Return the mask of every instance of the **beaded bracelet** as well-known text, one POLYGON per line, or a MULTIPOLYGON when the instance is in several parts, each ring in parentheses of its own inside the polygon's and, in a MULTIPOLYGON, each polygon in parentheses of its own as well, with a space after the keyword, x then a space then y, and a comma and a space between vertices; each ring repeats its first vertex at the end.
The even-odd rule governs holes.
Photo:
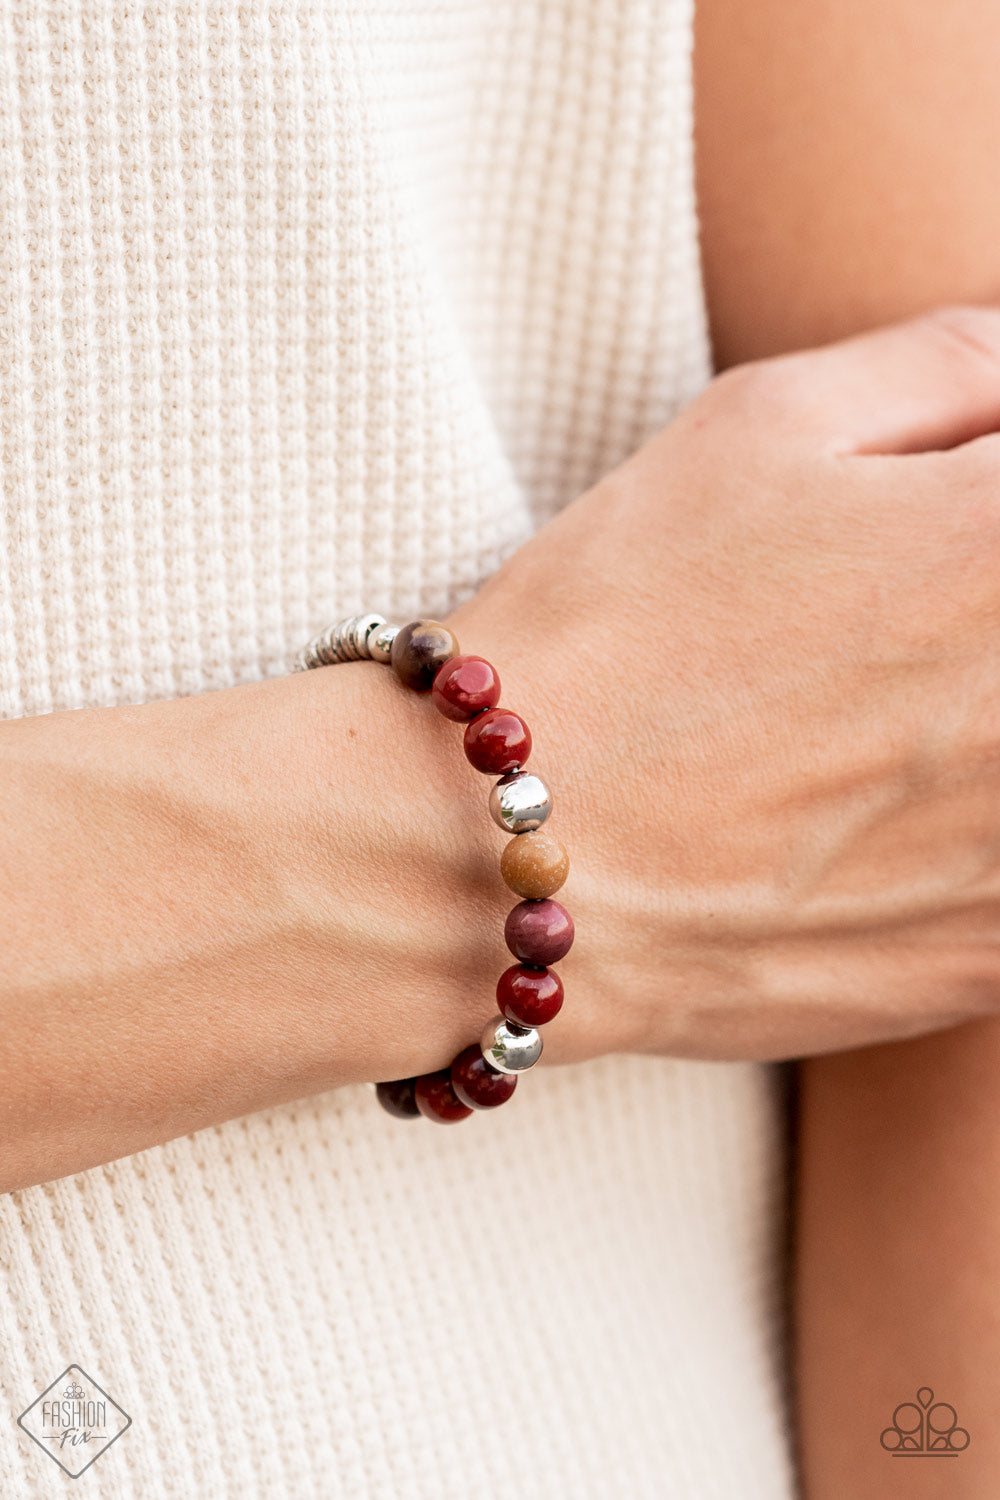
POLYGON ((495 987, 500 1013, 488 1023, 479 1042, 463 1049, 447 1069, 375 1085, 378 1100, 392 1116, 452 1123, 505 1102, 513 1095, 519 1075, 537 1062, 543 1049, 539 1028, 559 1013, 564 997, 560 977, 549 967, 569 952, 575 932, 572 918, 560 903, 551 899, 567 878, 569 863, 565 850, 542 826, 550 814, 553 798, 540 778, 522 769, 531 749, 531 733, 521 716, 499 706, 500 680, 495 668, 482 657, 460 654, 457 639, 445 625, 433 620, 418 620, 402 626, 390 625, 380 614, 365 614, 343 620, 312 640, 300 655, 296 668, 305 669, 366 658, 390 664, 400 682, 417 693, 429 693, 436 707, 447 719, 464 724, 464 751, 475 769, 497 778, 489 796, 489 812, 502 830, 515 836, 503 851, 499 867, 506 885, 522 899, 507 915, 504 932, 506 944, 518 962, 502 973, 495 987))

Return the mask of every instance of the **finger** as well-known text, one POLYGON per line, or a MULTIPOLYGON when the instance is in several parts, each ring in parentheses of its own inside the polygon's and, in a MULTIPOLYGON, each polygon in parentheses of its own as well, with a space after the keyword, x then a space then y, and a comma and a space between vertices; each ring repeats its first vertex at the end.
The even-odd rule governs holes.
POLYGON ((1000 429, 1000 309, 989 307, 959 307, 942 309, 913 320, 838 342, 817 350, 780 357, 757 366, 763 383, 772 382, 771 405, 783 399, 787 416, 798 429, 836 453, 912 453, 951 448, 1000 429))

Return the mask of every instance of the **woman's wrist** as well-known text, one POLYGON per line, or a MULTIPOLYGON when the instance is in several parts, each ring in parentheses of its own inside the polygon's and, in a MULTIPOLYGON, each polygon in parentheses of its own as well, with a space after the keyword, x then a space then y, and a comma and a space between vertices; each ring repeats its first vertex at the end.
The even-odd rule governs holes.
POLYGON ((503 883, 521 898, 506 914, 503 938, 517 962, 504 968, 495 985, 497 1011, 485 1025, 480 1038, 463 1048, 445 1068, 377 1083, 378 1102, 393 1116, 408 1119, 423 1115, 436 1123, 458 1123, 479 1110, 491 1110, 513 1098, 520 1076, 539 1062, 543 1049, 542 1029, 558 1015, 565 997, 561 978, 552 968, 573 946, 575 927, 569 911, 554 898, 569 874, 568 854, 546 825, 552 806, 552 794, 532 761, 532 734, 524 718, 501 702, 502 684, 495 666, 481 655, 463 652, 454 633, 445 624, 428 618, 395 625, 376 613, 343 618, 312 639, 300 654, 299 667, 307 670, 359 660, 382 662, 404 688, 424 697, 448 722, 463 725, 462 750, 474 769, 492 779, 487 802, 491 818, 509 838, 499 860, 503 883))
POLYGON ((491 838, 472 793, 476 774, 447 752, 448 726, 377 671, 361 664, 140 708, 88 711, 21 721, 0 729, 0 912, 8 943, 2 987, 0 1069, 8 1119, 2 1187, 46 1179, 125 1154, 204 1125, 340 1084, 439 1068, 483 1026, 483 978, 507 953, 495 917, 503 891, 491 838))

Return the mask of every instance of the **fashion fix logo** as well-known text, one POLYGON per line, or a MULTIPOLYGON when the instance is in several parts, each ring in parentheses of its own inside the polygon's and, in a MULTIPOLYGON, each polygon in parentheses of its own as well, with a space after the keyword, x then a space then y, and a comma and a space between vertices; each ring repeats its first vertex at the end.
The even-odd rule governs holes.
POLYGON ((935 1402, 933 1389, 923 1386, 916 1392, 916 1402, 902 1402, 893 1412, 891 1425, 881 1432, 880 1445, 894 1457, 956 1457, 970 1445, 969 1430, 959 1426, 955 1408, 948 1402, 935 1402))
POLYGON ((131 1424, 131 1419, 104 1389, 77 1365, 71 1365, 18 1417, 18 1425, 71 1477, 78 1477, 120 1437, 131 1424))

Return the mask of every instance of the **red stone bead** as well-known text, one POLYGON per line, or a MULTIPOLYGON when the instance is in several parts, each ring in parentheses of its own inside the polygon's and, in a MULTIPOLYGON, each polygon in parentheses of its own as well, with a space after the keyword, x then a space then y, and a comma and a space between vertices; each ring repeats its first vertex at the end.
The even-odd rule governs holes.
POLYGON ((400 1080, 381 1082, 376 1085, 376 1095, 379 1103, 387 1112, 397 1118, 418 1118, 420 1113, 414 1094, 415 1077, 400 1080))
POLYGON ((497 983, 496 991, 499 1008, 506 1018, 518 1025, 529 1028, 540 1026, 552 1020, 562 1007, 564 996, 562 982, 555 972, 546 968, 541 969, 515 965, 504 971, 497 983))
POLYGON ((505 922, 505 940, 509 949, 522 963, 542 967, 558 961, 570 950, 574 936, 574 924, 568 912, 559 902, 550 899, 536 901, 526 900, 512 908, 505 922))
POLYGON ((501 775, 525 763, 531 750, 531 734, 525 722, 516 714, 503 708, 493 708, 472 719, 466 727, 464 738, 465 753, 474 767, 485 774, 501 775))
POLYGON ((416 1103, 420 1113, 429 1119, 441 1123, 452 1123, 467 1118, 473 1111, 460 1101, 451 1085, 450 1069, 446 1069, 419 1076, 415 1081, 414 1089, 416 1103))
POLYGON ((451 1081, 454 1091, 461 1103, 476 1109, 488 1109, 504 1103, 513 1095, 517 1082, 516 1075, 502 1074, 488 1064, 478 1045, 471 1045, 458 1054, 451 1066, 451 1081))
POLYGON ((447 718, 456 722, 463 722, 497 705, 500 695, 500 680, 495 668, 483 658, 472 655, 459 655, 448 660, 438 670, 432 684, 432 699, 439 711, 447 718))

